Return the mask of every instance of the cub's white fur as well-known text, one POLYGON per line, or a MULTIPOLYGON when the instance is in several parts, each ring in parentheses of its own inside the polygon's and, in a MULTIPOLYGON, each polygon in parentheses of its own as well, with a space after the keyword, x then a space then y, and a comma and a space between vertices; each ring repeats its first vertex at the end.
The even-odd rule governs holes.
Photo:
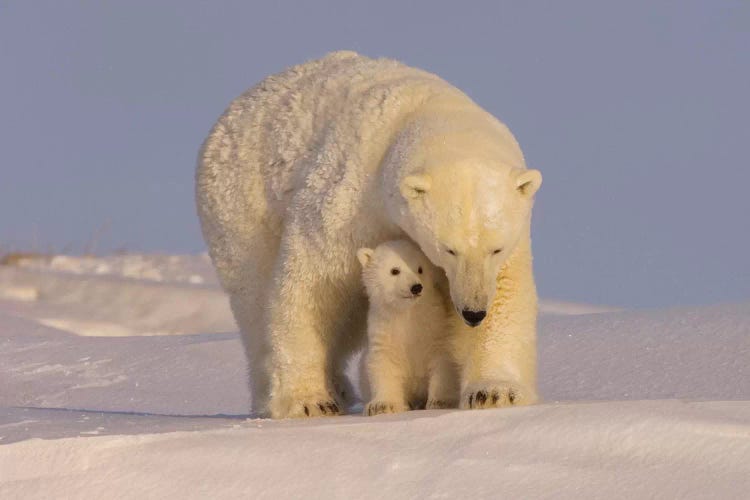
POLYGON ((445 408, 458 406, 458 378, 450 352, 448 321, 448 310, 441 287, 444 276, 443 272, 431 264, 417 246, 406 240, 395 240, 383 243, 374 249, 362 248, 356 253, 363 268, 362 278, 369 297, 368 328, 368 343, 363 359, 360 380, 366 415, 401 412, 411 408, 445 408))
POLYGON ((203 234, 240 328, 248 358, 254 410, 278 418, 337 414, 350 391, 343 373, 349 354, 360 346, 365 332, 366 298, 361 288, 356 249, 408 236, 434 264, 446 271, 453 308, 454 330, 462 390, 461 406, 480 407, 527 403, 535 400, 535 328, 537 304, 531 265, 530 218, 534 195, 542 180, 538 171, 527 169, 521 150, 508 128, 451 85, 436 76, 388 59, 373 59, 341 51, 269 77, 233 101, 207 137, 200 152, 197 173, 197 203, 203 234))

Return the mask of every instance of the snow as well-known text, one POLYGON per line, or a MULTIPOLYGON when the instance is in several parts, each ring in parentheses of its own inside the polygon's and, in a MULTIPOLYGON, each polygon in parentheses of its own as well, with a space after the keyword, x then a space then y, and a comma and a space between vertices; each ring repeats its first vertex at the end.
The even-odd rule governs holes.
POLYGON ((161 282, 191 283, 196 284, 206 283, 216 285, 217 279, 209 258, 207 254, 195 255, 152 255, 122 254, 104 257, 56 255, 50 256, 38 256, 30 255, 17 261, 17 266, 26 269, 51 270, 83 275, 105 275, 161 282))
POLYGON ((176 279, 157 281, 150 278, 134 279, 132 274, 127 277, 115 274, 91 274, 59 271, 53 268, 48 269, 0 267, 0 299, 24 298, 13 302, 10 306, 16 315, 29 318, 54 328, 85 336, 127 336, 189 334, 205 332, 233 332, 236 328, 226 297, 215 282, 211 284, 208 277, 202 276, 203 284, 194 284, 176 279))
MULTIPOLYGON (((0 497, 40 497, 49 492, 67 492, 92 498, 227 498, 244 496, 254 498, 600 498, 605 497, 740 498, 750 486, 750 466, 747 462, 749 406, 742 403, 690 403, 661 401, 550 405, 495 411, 426 411, 370 418, 351 416, 298 422, 275 422, 120 415, 91 418, 88 428, 99 429, 111 424, 116 430, 111 436, 75 437, 54 440, 32 439, 1 447, 0 466, 6 479, 0 483, 0 497)), ((80 433, 80 413, 48 418, 35 412, 21 418, 55 420, 52 426, 80 433)), ((54 437, 48 429, 39 434, 54 437)))
POLYGON ((419 411, 368 418, 357 415, 301 421, 269 421, 248 416, 245 360, 226 300, 204 255, 196 256, 120 256, 101 258, 54 257, 16 266, 0 266, 0 498, 207 498, 384 498, 641 498, 745 498, 750 482, 750 303, 637 311, 544 300, 539 328, 540 388, 545 402, 532 407, 475 411, 419 411))

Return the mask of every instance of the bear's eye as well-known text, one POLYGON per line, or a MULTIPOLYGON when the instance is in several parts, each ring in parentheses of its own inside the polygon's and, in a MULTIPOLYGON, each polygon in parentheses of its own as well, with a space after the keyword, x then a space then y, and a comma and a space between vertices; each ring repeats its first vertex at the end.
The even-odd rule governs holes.
POLYGON ((418 268, 418 273, 421 274, 423 273, 423 270, 421 266, 419 267, 418 268))
POLYGON ((497 249, 496 249, 491 253, 494 255, 496 255, 502 252, 503 249, 501 248, 497 249))
POLYGON ((397 268, 392 268, 391 270, 391 274, 395 276, 400 274, 400 270, 397 268))
POLYGON ((455 251, 451 249, 447 249, 447 252, 451 255, 455 256, 457 255, 455 251))

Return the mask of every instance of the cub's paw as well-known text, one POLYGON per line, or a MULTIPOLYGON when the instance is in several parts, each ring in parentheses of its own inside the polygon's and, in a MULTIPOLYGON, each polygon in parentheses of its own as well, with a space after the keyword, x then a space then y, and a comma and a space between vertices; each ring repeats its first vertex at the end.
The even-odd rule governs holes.
POLYGON ((322 398, 296 399, 291 401, 287 401, 286 404, 278 405, 272 405, 272 409, 271 413, 273 418, 298 418, 340 415, 342 413, 338 404, 333 398, 329 397, 322 398))
POLYGON ((398 413, 407 411, 409 408, 405 403, 401 402, 377 401, 371 401, 366 404, 363 412, 365 416, 372 416, 389 413, 398 413))
POLYGON ((455 400, 435 399, 429 399, 426 405, 426 409, 430 410, 431 409, 445 409, 456 408, 459 406, 455 400))
POLYGON ((537 403, 537 395, 534 391, 519 383, 507 381, 494 381, 492 382, 482 382, 471 384, 462 392, 460 407, 463 409, 477 409, 527 405, 537 403))

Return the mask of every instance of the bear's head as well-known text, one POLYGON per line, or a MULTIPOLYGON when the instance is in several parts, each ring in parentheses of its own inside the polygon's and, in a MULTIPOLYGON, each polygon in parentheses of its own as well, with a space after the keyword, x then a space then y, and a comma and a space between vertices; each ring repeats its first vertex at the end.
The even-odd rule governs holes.
POLYGON ((436 293, 435 286, 436 273, 438 272, 415 244, 406 240, 393 240, 378 245, 375 249, 367 248, 362 248, 357 251, 357 257, 362 266, 362 279, 371 302, 380 306, 403 308, 411 306, 421 297, 427 294, 436 293))
POLYGON ((469 326, 477 326, 482 322, 495 296, 498 276, 504 263, 513 252, 521 238, 528 234, 534 195, 543 180, 540 172, 526 168, 522 155, 510 132, 498 138, 495 134, 475 134, 470 130, 437 135, 427 138, 411 134, 409 145, 396 147, 388 160, 386 177, 390 179, 390 186, 386 186, 390 218, 415 241, 430 260, 444 270, 449 282, 451 300, 456 311, 469 326))

